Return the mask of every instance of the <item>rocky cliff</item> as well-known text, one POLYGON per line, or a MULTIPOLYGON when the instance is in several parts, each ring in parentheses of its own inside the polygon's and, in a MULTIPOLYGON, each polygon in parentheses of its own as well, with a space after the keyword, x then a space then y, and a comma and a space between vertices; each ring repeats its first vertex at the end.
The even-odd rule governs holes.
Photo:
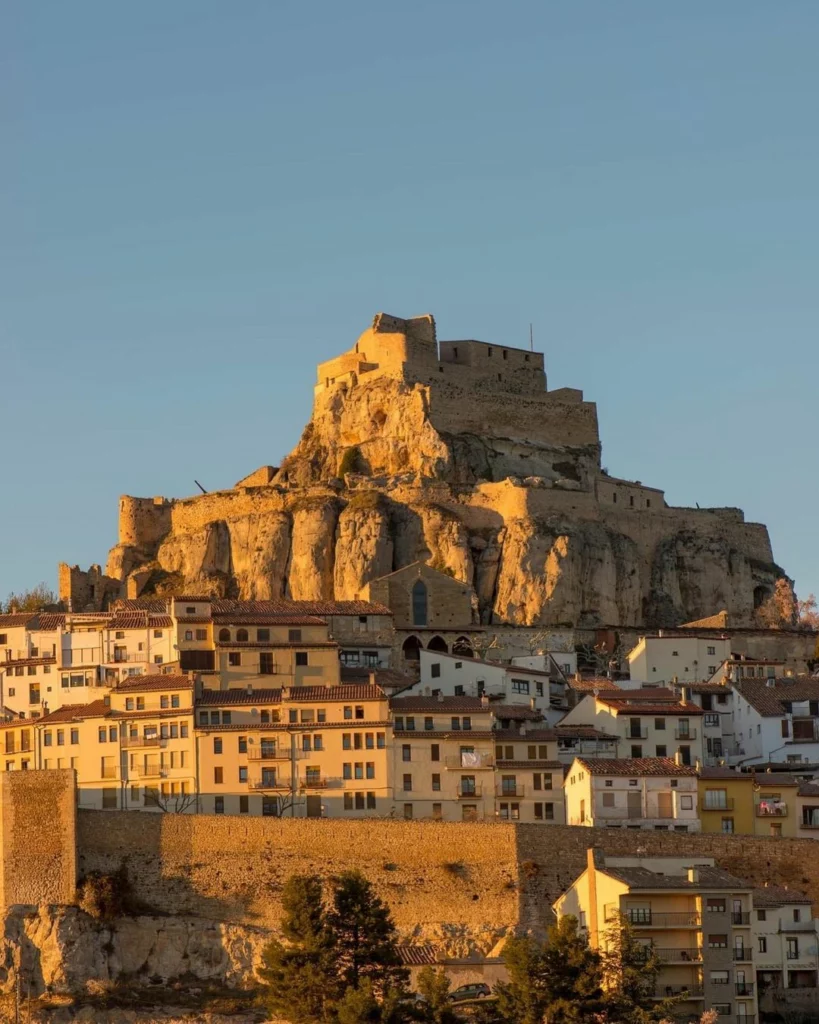
POLYGON ((437 342, 431 316, 405 321, 379 314, 351 351, 319 367, 312 417, 295 449, 276 470, 265 466, 230 490, 178 501, 122 498, 119 543, 110 553, 106 575, 137 593, 195 591, 245 598, 356 598, 369 581, 415 561, 426 561, 475 587, 475 618, 484 623, 600 625, 675 625, 727 608, 734 624, 748 623, 783 571, 774 563, 766 527, 747 523, 738 509, 671 508, 658 489, 612 477, 601 468, 596 409, 577 390, 547 390, 541 355, 474 342, 437 342))

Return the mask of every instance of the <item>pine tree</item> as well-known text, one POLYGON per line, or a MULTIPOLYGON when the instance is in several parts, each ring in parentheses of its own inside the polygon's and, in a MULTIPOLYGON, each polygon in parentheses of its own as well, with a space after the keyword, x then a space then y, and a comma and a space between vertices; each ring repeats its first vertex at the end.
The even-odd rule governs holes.
POLYGON ((651 1024, 667 1017, 680 998, 670 998, 661 1001, 654 998, 659 971, 662 964, 653 946, 646 946, 638 941, 630 924, 621 914, 606 931, 601 956, 602 971, 606 996, 607 1008, 611 1018, 623 1024, 651 1024))
POLYGON ((530 937, 508 939, 504 946, 503 955, 510 981, 496 985, 498 1019, 512 1024, 542 1024, 548 1001, 542 946, 530 937))
POLYGON ((335 969, 342 988, 358 988, 364 980, 369 980, 376 999, 383 999, 389 990, 405 990, 409 974, 403 966, 397 947, 397 932, 388 909, 375 893, 370 882, 359 871, 348 871, 333 879, 331 902, 327 915, 327 927, 333 951, 335 969))
POLYGON ((458 1019, 452 1007, 449 997, 450 983, 443 969, 434 970, 429 966, 423 968, 418 976, 417 983, 418 991, 425 1001, 420 1004, 419 1010, 421 1018, 429 1024, 454 1024, 458 1019))
POLYGON ((282 894, 284 914, 281 925, 282 932, 289 944, 285 945, 274 938, 263 953, 264 968, 258 973, 267 985, 267 1000, 271 1011, 297 1024, 310 1024, 328 1019, 332 1002, 339 992, 333 970, 331 946, 329 942, 323 905, 323 888, 320 878, 295 875, 286 882, 282 894))
POLYGON ((348 987, 336 1008, 336 1019, 339 1024, 382 1024, 382 1015, 381 1008, 374 996, 372 986, 368 979, 364 979, 358 988, 348 987))

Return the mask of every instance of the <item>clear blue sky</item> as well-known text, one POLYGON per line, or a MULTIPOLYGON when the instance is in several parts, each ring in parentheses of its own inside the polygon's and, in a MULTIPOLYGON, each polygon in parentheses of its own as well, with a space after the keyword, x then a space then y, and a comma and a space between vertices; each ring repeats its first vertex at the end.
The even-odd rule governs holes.
POLYGON ((434 312, 440 335, 527 345, 530 320, 553 386, 580 386, 598 405, 609 471, 664 488, 672 504, 737 505, 770 527, 776 558, 796 580, 800 594, 819 590, 817 433, 819 181, 819 5, 814 0, 663 3, 652 0, 333 2, 144 0, 134 3, 29 0, 4 4, 0 42, 0 110, 4 155, 0 168, 0 357, 3 486, 0 490, 0 594, 56 577, 56 562, 102 562, 115 539, 118 494, 178 496, 226 486, 291 449, 309 415, 315 363, 348 348, 378 309, 402 315, 434 312))

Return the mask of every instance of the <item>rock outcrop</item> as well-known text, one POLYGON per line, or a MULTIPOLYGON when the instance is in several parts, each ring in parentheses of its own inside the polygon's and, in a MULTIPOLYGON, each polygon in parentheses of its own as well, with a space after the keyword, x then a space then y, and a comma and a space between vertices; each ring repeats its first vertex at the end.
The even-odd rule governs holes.
POLYGON ((360 595, 369 581, 420 559, 472 585, 478 621, 527 625, 676 625, 726 608, 734 624, 748 624, 783 572, 774 562, 766 527, 745 522, 740 509, 669 508, 658 489, 612 477, 603 469, 595 406, 574 389, 547 390, 541 354, 465 341, 437 343, 432 317, 403 320, 380 314, 351 351, 319 367, 312 418, 297 446, 277 470, 265 465, 232 489, 180 500, 122 498, 119 542, 110 555, 106 575, 122 582, 123 594, 192 590, 241 598, 350 599, 360 595))

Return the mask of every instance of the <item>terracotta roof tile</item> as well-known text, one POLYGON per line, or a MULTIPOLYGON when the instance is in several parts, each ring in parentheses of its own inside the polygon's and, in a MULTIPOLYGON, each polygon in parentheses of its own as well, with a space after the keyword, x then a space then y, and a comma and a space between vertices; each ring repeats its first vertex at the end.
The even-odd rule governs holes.
POLYGON ((578 757, 577 759, 591 774, 602 775, 633 776, 647 775, 656 776, 670 776, 687 775, 694 776, 698 774, 694 766, 677 765, 672 758, 626 758, 598 759, 594 758, 578 757))
POLYGON ((173 621, 170 616, 149 614, 147 610, 138 610, 136 611, 119 611, 111 618, 107 625, 107 629, 116 630, 158 628, 169 628, 173 626, 173 621))
POLYGON ((551 728, 545 727, 543 728, 527 728, 526 732, 522 733, 516 729, 499 729, 495 730, 494 735, 500 740, 518 742, 524 744, 528 742, 536 743, 553 742, 557 740, 557 733, 551 728))
POLYGON ((782 886, 775 885, 754 888, 752 896, 754 908, 763 908, 767 907, 774 908, 789 904, 811 905, 812 901, 810 897, 796 890, 792 890, 782 886))
POLYGON ((123 611, 145 610, 151 613, 163 614, 167 612, 168 606, 168 602, 163 599, 148 597, 143 598, 131 599, 117 599, 114 603, 113 608, 114 612, 123 611))
POLYGON ((675 700, 671 702, 657 702, 605 697, 601 695, 596 698, 617 713, 632 716, 648 715, 653 716, 701 716, 705 713, 701 707, 689 701, 675 700))
POLYGON ((332 701, 359 700, 386 700, 386 694, 378 685, 362 684, 341 684, 336 686, 311 685, 295 686, 290 688, 283 699, 291 701, 315 701, 319 700, 332 701))
POLYGON ((414 680, 395 669, 383 668, 349 667, 342 665, 340 669, 341 682, 351 684, 356 682, 367 683, 371 673, 374 673, 378 685, 392 689, 403 688, 413 684, 414 680))
POLYGON ((81 705, 66 705, 37 720, 38 725, 46 724, 48 725, 74 721, 80 721, 90 718, 104 718, 110 715, 111 709, 104 699, 100 699, 81 705))
POLYGON ((619 737, 605 733, 589 725, 573 725, 569 724, 565 725, 558 723, 554 728, 558 740, 574 738, 581 739, 597 739, 618 741, 619 737))
POLYGON ((435 965, 439 960, 437 949, 434 945, 408 946, 410 945, 398 945, 397 949, 400 957, 403 964, 411 966, 435 965))
POLYGON ((282 689, 267 688, 253 690, 250 694, 246 689, 233 688, 226 690, 204 690, 196 700, 197 707, 202 706, 222 707, 220 706, 280 704, 282 697, 282 689))
POLYGON ((66 617, 64 613, 59 613, 43 612, 38 614, 34 620, 33 619, 27 628, 31 631, 53 632, 64 627, 66 617))
POLYGON ((391 697, 390 706, 393 711, 398 713, 413 712, 447 713, 457 711, 475 714, 482 713, 489 714, 494 710, 491 704, 485 703, 478 697, 456 696, 442 696, 413 695, 405 696, 391 697))
POLYGON ((115 687, 115 693, 134 693, 144 691, 151 691, 189 689, 193 687, 192 681, 188 676, 168 674, 166 675, 148 675, 128 677, 127 682, 122 682, 115 687))
POLYGON ((6 661, 0 662, 0 669, 7 667, 24 666, 31 666, 56 665, 56 657, 52 656, 41 657, 18 659, 10 659, 6 661))
POLYGON ((348 615, 384 615, 392 617, 392 611, 384 605, 378 603, 363 601, 308 601, 270 600, 244 601, 225 599, 214 599, 212 603, 213 614, 221 615, 237 613, 247 615, 313 615, 317 616, 348 615))
POLYGON ((248 613, 230 613, 220 614, 214 613, 212 617, 214 625, 223 626, 235 625, 312 626, 326 626, 326 620, 314 615, 281 614, 261 613, 254 614, 248 613))
POLYGON ((819 701, 819 679, 777 679, 773 685, 769 685, 764 681, 738 681, 733 685, 736 690, 763 717, 782 717, 786 712, 784 704, 790 702, 819 701))
POLYGON ((20 612, 16 613, 0 614, 0 628, 11 628, 24 626, 38 615, 34 612, 20 612))

